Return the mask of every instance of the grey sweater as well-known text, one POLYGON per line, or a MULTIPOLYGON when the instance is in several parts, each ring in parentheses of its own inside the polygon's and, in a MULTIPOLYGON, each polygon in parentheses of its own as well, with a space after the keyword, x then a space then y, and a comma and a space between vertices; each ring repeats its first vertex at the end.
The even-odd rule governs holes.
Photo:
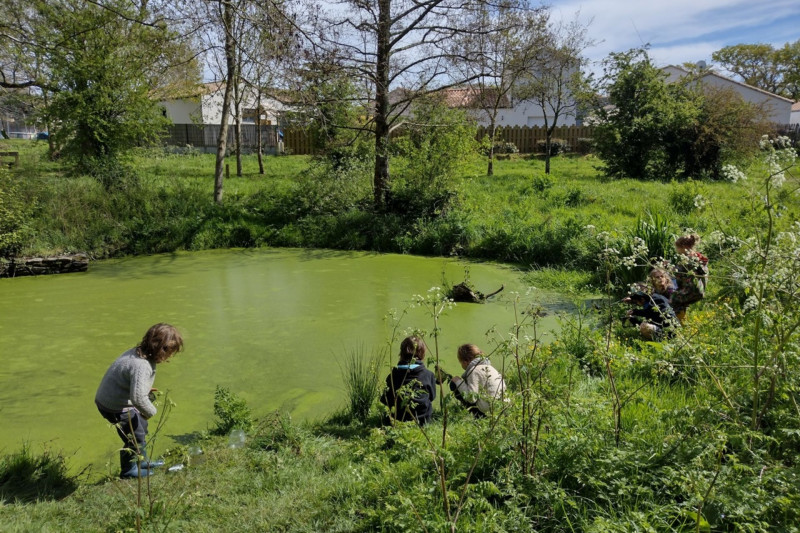
POLYGON ((102 407, 113 412, 120 412, 127 408, 133 406, 146 418, 152 417, 157 411, 148 396, 155 379, 156 365, 138 355, 135 347, 125 352, 114 361, 103 377, 96 393, 95 400, 102 407))

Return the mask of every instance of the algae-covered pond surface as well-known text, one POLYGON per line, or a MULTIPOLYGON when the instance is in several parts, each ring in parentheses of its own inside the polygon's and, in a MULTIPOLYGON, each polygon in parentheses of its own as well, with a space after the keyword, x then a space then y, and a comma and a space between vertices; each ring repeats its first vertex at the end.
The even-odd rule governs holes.
MULTIPOLYGON (((158 368, 155 386, 169 395, 176 405, 157 444, 156 453, 213 425, 213 398, 216 385, 224 386, 247 401, 256 417, 278 409, 300 419, 318 419, 345 405, 346 399, 340 375, 345 355, 354 348, 377 349, 385 345, 393 326, 385 317, 393 308, 402 313, 416 294, 425 295, 430 287, 443 285, 443 276, 452 284, 464 280, 465 263, 449 259, 312 250, 259 249, 213 251, 150 256, 92 263, 89 273, 0 280, 0 422, 0 453, 11 453, 27 442, 35 452, 44 447, 63 451, 74 469, 91 464, 94 470, 116 472, 118 438, 96 411, 92 398, 105 369, 123 351, 135 345, 149 326, 160 321, 175 324, 185 336, 185 351, 158 368)), ((544 319, 543 330, 556 328, 555 311, 570 308, 559 296, 528 290, 515 270, 500 265, 469 263, 470 280, 480 291, 489 292, 504 284, 506 289, 486 305, 459 304, 441 317, 440 353, 447 369, 456 373, 455 348, 468 341, 488 348, 484 334, 493 327, 505 333, 513 323, 512 294, 518 291, 524 301, 536 301, 553 311, 544 319)), ((432 321, 422 308, 413 308, 403 317, 399 332, 409 328, 432 329, 432 321)), ((393 363, 399 345, 395 342, 391 350, 393 363)))

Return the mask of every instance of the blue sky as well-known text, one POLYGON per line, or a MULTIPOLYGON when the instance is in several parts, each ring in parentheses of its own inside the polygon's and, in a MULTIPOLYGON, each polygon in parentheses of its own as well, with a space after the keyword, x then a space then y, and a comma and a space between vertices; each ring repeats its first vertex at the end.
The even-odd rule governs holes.
MULTIPOLYGON (((623 51, 649 43, 651 56, 658 66, 704 60, 711 66, 711 53, 726 46, 743 43, 767 43, 777 47, 800 39, 800 0, 650 0, 550 0, 553 18, 573 19, 577 12, 584 25, 590 21, 589 35, 599 43, 585 52, 592 61, 600 61, 611 52, 623 51)), ((596 65, 593 70, 601 72, 596 65)))

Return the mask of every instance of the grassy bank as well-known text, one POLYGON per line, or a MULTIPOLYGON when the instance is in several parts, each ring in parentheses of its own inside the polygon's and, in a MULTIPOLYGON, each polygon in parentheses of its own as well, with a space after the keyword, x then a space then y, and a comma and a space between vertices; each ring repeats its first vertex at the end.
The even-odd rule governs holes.
MULTIPOLYGON (((687 182, 667 184, 632 180, 606 181, 597 169, 599 162, 590 155, 555 157, 551 176, 543 174, 543 160, 522 157, 496 162, 494 177, 485 177, 484 162, 476 157, 462 165, 462 175, 449 190, 452 201, 440 209, 414 208, 377 213, 370 208, 371 191, 368 168, 337 175, 324 174, 309 157, 267 157, 265 174, 259 176, 255 156, 245 156, 243 177, 226 180, 223 206, 213 203, 213 155, 196 153, 178 155, 158 150, 141 151, 131 162, 132 178, 120 180, 111 192, 90 176, 69 176, 56 164, 46 160, 44 144, 17 142, 22 152, 22 164, 10 172, 26 207, 21 254, 34 255, 84 251, 96 258, 211 248, 265 246, 315 247, 435 255, 455 255, 516 263, 525 267, 590 270, 597 268, 598 233, 608 231, 624 238, 640 218, 663 217, 674 234, 691 227, 703 234, 722 227, 734 234, 750 231, 743 216, 746 191, 744 184, 687 182)), ((784 220, 797 219, 798 202, 788 202, 784 220)))
POLYGON ((725 402, 744 393, 733 346, 715 327, 728 318, 709 311, 694 312, 678 342, 667 344, 642 343, 629 332, 612 324, 610 330, 583 328, 586 316, 572 318, 552 346, 536 346, 534 322, 524 321, 494 339, 492 361, 504 368, 511 392, 490 418, 475 421, 449 396, 431 424, 422 430, 412 423, 382 426, 377 401, 362 422, 344 413, 318 423, 296 424, 279 412, 256 422, 244 448, 229 448, 227 437, 204 436, 192 444, 203 448, 203 455, 191 455, 185 447, 169 451, 168 464, 186 464, 180 472, 162 471, 142 484, 110 478, 97 483, 66 479, 60 489, 34 488, 37 474, 9 476, 21 467, 0 464, 1 521, 4 531, 136 531, 138 515, 142 531, 601 531, 796 531, 800 506, 796 458, 798 439, 776 433, 777 427, 796 427, 796 420, 758 431, 749 430, 747 406, 734 400, 735 410, 725 402), (514 331, 524 343, 507 342, 514 331), (614 339, 607 345, 605 331, 614 339))
MULTIPOLYGON (((545 176, 536 158, 498 161, 495 177, 483 177, 481 160, 467 161, 447 203, 425 210, 406 197, 408 209, 376 213, 368 207, 369 183, 362 168, 324 177, 308 158, 268 158, 269 175, 261 178, 249 158, 244 177, 227 180, 224 206, 211 202, 210 156, 144 152, 133 163, 136 177, 120 182, 111 195, 92 178, 66 176, 32 152, 11 176, 27 206, 25 251, 31 253, 83 250, 98 256, 230 246, 284 245, 459 255, 511 261, 532 269, 530 279, 536 285, 580 290, 592 282, 607 295, 602 305, 562 317, 561 331, 552 343, 543 345, 536 307, 519 299, 515 322, 488 332, 481 344, 508 380, 508 395, 486 419, 474 420, 447 394, 432 423, 423 430, 412 424, 380 425, 381 409, 374 396, 366 417, 346 412, 319 423, 297 425, 281 413, 258 421, 243 449, 229 449, 223 436, 197 440, 206 452, 179 472, 154 476, 150 485, 109 479, 99 484, 62 482, 36 489, 38 458, 6 456, 0 469, 0 522, 11 531, 188 531, 715 531, 792 532, 800 530, 800 262, 798 179, 793 173, 754 163, 746 181, 718 183, 653 183, 603 179, 590 156, 555 158, 553 175, 545 176), (617 300, 625 281, 641 279, 653 256, 667 255, 674 235, 689 228, 701 233, 712 266, 709 291, 672 338, 647 343, 622 322, 627 308, 617 300)), ((418 305, 430 311, 432 325, 446 306, 440 293, 428 293, 418 305)), ((173 450, 169 461, 187 464, 188 449, 173 450)), ((51 476, 65 476, 53 456, 46 461, 51 476)))

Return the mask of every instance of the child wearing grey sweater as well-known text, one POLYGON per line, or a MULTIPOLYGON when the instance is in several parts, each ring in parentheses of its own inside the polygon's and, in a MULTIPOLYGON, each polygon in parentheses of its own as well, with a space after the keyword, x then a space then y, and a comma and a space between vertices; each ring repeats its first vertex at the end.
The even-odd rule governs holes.
POLYGON ((95 403, 100 413, 106 420, 115 425, 118 433, 124 444, 120 452, 120 478, 146 477, 151 474, 151 467, 158 465, 147 460, 146 447, 147 420, 156 414, 156 408, 149 397, 155 379, 156 365, 168 359, 183 348, 183 340, 177 329, 170 325, 161 323, 152 326, 147 332, 139 345, 126 351, 115 360, 105 373, 96 392, 95 403))

